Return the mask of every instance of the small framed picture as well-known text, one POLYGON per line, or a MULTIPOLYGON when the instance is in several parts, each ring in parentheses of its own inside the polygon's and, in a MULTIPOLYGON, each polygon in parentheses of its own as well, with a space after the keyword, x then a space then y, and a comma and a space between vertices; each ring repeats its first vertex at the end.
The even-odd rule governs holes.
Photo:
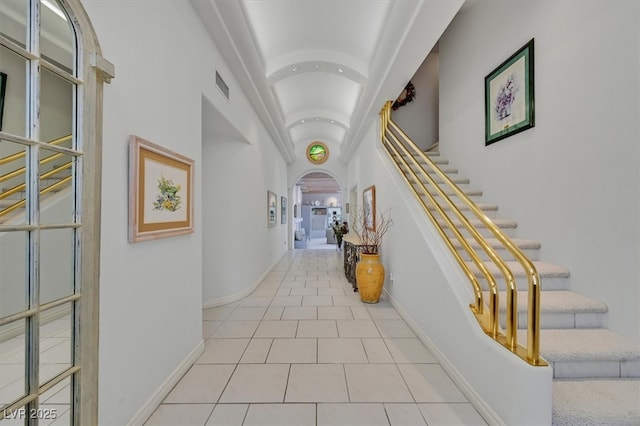
POLYGON ((532 39, 485 77, 485 146, 530 128, 534 127, 534 40, 532 39))
POLYGON ((129 196, 129 242, 137 242, 186 234, 194 232, 193 225, 194 161, 186 157, 136 136, 132 135, 130 139, 129 196))

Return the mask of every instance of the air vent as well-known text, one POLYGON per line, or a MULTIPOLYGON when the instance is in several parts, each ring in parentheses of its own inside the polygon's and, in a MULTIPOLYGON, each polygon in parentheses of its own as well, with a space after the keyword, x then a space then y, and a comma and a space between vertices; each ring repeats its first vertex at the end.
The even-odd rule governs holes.
POLYGON ((216 70, 216 84, 217 86, 221 91, 228 100, 229 98, 229 88, 218 72, 216 70))

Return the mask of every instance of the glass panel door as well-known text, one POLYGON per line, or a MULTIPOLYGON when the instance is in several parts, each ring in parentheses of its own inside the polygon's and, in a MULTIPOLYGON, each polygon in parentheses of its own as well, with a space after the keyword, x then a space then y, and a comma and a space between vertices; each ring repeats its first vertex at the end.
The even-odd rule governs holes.
POLYGON ((78 353, 79 307, 82 288, 80 278, 82 221, 80 215, 80 165, 82 161, 77 125, 79 98, 83 82, 78 75, 76 34, 64 9, 58 0, 1 0, 0 5, 0 70, 4 79, 0 143, 0 426, 23 425, 74 424, 74 396, 80 369, 80 358, 78 353))

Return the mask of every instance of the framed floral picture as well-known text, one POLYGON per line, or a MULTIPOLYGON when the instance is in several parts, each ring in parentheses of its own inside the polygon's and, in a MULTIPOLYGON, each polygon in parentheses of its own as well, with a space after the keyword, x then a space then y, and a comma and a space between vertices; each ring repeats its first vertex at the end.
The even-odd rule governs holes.
POLYGON ((363 191, 363 205, 364 227, 369 230, 375 231, 376 227, 376 203, 375 186, 372 185, 363 191))
POLYGON ((267 223, 268 227, 273 227, 277 225, 277 195, 271 191, 267 191, 267 223))
POLYGON ((500 140, 530 128, 534 127, 534 40, 532 39, 485 77, 485 145, 489 145, 500 140))
POLYGON ((137 242, 186 234, 194 232, 193 223, 194 161, 184 156, 157 145, 132 134, 129 140, 130 157, 129 174, 129 242, 137 242))

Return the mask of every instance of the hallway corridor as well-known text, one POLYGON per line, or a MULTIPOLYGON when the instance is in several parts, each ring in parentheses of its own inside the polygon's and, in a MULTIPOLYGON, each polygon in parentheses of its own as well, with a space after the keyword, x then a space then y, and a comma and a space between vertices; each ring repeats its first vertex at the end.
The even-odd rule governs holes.
POLYGON ((343 275, 342 253, 335 250, 296 250, 288 252, 251 295, 235 303, 205 310, 203 316, 205 351, 165 399, 146 424, 179 426, 198 425, 319 425, 371 426, 379 425, 484 425, 484 421, 387 300, 374 305, 363 304, 343 275))

